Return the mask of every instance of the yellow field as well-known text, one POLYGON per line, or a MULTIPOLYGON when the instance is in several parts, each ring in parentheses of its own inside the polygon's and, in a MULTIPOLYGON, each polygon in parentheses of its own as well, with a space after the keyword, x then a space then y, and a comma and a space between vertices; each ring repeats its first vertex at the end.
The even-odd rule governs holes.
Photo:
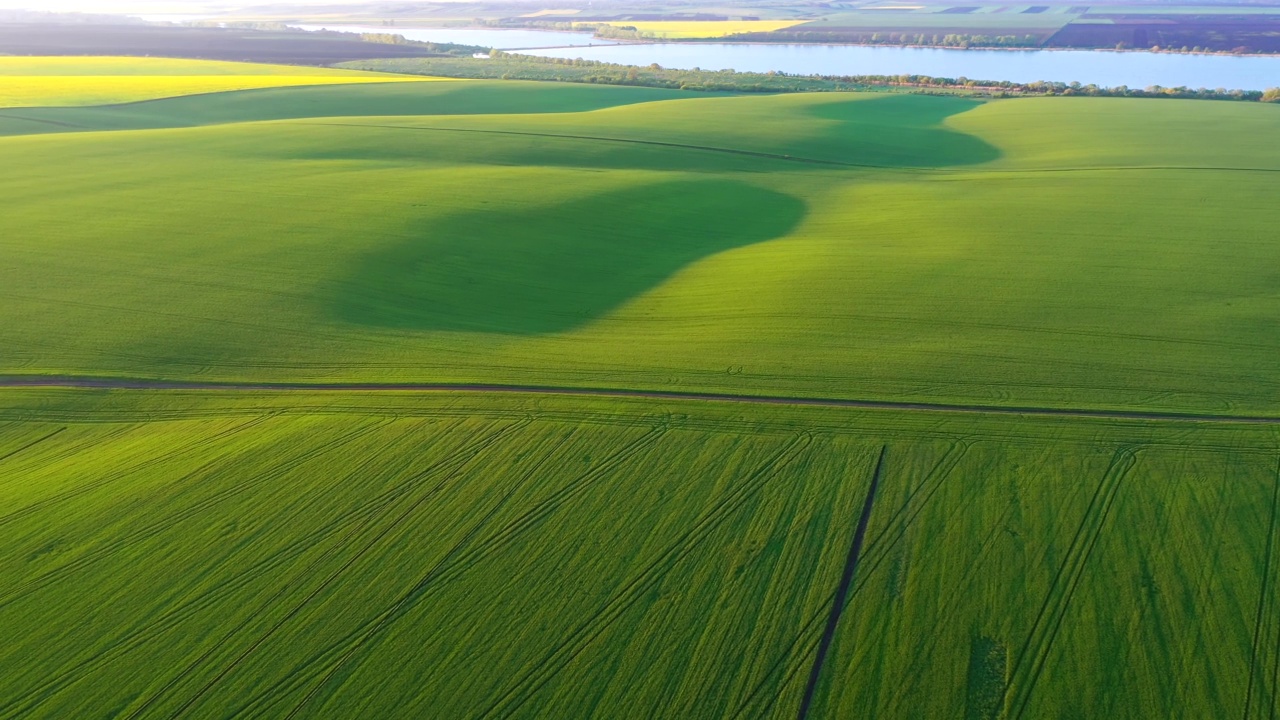
POLYGON ((276 87, 381 82, 424 81, 432 78, 322 68, 227 62, 149 58, 96 57, 0 57, 0 107, 94 105, 137 101, 192 94, 276 87))
POLYGON ((712 38, 754 32, 771 32, 802 24, 806 20, 760 20, 758 21, 659 21, 645 22, 619 21, 608 24, 618 27, 635 27, 639 32, 651 34, 656 37, 667 39, 681 39, 712 38))

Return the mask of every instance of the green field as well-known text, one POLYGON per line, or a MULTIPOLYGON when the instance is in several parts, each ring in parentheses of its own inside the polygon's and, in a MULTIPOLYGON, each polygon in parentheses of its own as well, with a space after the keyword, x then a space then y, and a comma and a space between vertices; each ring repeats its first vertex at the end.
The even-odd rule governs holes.
POLYGON ((1253 103, 1092 98, 979 99, 867 92, 714 97, 647 88, 462 81, 249 90, 120 106, 0 109, 0 474, 0 717, 795 717, 813 674, 811 718, 1267 717, 1280 708, 1280 607, 1275 600, 1280 472, 1280 311, 1274 219, 1280 168, 1280 107, 1253 103), (21 388, 12 381, 54 377, 103 387, 21 388), (851 553, 858 561, 846 596, 838 590, 851 553))

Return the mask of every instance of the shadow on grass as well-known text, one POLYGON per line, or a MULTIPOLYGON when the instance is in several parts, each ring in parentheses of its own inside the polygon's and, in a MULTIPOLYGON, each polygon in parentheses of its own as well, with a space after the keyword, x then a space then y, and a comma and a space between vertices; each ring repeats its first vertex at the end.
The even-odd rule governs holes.
POLYGON ((0 109, 9 121, 0 123, 0 136, 57 132, 173 128, 277 120, 339 117, 548 113, 581 112, 636 103, 693 96, 689 93, 652 88, 631 88, 562 83, 528 83, 427 81, 271 88, 206 93, 99 106, 75 107, 32 107, 0 109))
POLYGON ((417 238, 370 254, 357 263, 327 303, 342 321, 369 326, 426 331, 469 331, 526 335, 568 331, 602 317, 663 282, 689 264, 719 252, 784 236, 800 222, 806 212, 803 202, 790 196, 732 180, 698 180, 660 183, 602 194, 555 206, 465 213, 425 226, 417 238))
POLYGON ((943 124, 949 118, 979 107, 984 102, 962 97, 946 97, 900 94, 888 94, 869 100, 855 100, 814 105, 809 112, 814 116, 839 122, 820 141, 832 148, 839 148, 843 155, 883 166, 944 167, 980 164, 1000 159, 1002 152, 979 137, 946 128, 943 124))
POLYGON ((799 103, 776 102, 773 98, 730 98, 707 102, 659 103, 634 111, 622 109, 590 119, 570 114, 536 121, 521 117, 468 120, 424 118, 421 124, 394 124, 383 118, 318 120, 304 131, 270 145, 272 156, 287 160, 378 161, 399 164, 491 164, 496 165, 724 172, 729 171, 773 172, 864 169, 936 169, 985 163, 1000 158, 1001 151, 978 137, 943 127, 944 120, 981 104, 966 98, 882 94, 845 100, 842 94, 822 93, 799 98, 799 103), (725 118, 737 114, 737 125, 726 131, 725 118))

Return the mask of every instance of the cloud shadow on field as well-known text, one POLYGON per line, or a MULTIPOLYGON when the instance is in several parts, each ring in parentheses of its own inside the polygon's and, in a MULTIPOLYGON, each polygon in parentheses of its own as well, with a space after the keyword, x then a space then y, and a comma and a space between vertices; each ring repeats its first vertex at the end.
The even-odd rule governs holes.
POLYGON ((999 159, 1003 152, 979 137, 945 127, 946 119, 982 106, 984 102, 967 98, 928 96, 909 94, 887 94, 876 98, 817 104, 808 110, 812 116, 839 122, 821 141, 829 147, 842 149, 842 159, 855 159, 884 166, 929 167, 937 168, 981 164, 999 159))
POLYGON ((325 301, 333 314, 343 321, 367 326, 424 331, 465 331, 523 335, 565 332, 609 314, 631 299, 658 286, 687 265, 719 252, 785 236, 805 217, 805 204, 794 197, 733 180, 696 180, 659 183, 589 196, 565 204, 462 213, 425 224, 414 239, 378 250, 358 260, 325 301))

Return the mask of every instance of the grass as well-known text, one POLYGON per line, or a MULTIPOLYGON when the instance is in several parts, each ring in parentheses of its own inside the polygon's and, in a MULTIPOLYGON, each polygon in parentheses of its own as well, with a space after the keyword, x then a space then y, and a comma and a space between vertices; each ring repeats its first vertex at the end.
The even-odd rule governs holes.
POLYGON ((1080 98, 1002 100, 854 93, 705 97, 641 88, 478 81, 266 89, 109 108, 6 110, 0 118, 0 279, 1 373, 241 382, 494 383, 1004 406, 1010 414, 490 392, 0 389, 0 717, 386 717, 795 717, 881 451, 885 459, 849 596, 815 687, 812 717, 949 717, 1138 716, 1263 717, 1277 706, 1276 514, 1280 423, 1051 415, 1073 409, 1278 417, 1274 202, 1280 108, 1258 104, 1080 98))
POLYGON ((0 57, 0 108, 42 106, 83 106, 133 102, 184 95, 214 93, 261 88, 417 81, 423 78, 322 68, 159 58, 75 57, 0 57))
MULTIPOLYGON (((644 89, 517 85, 423 83, 424 96, 410 101, 403 86, 361 87, 362 104, 383 92, 405 112, 447 106, 465 87, 480 115, 299 119, 113 134, 63 133, 0 139, 6 212, 0 217, 8 371, 246 380, 453 380, 666 388, 911 400, 1266 413, 1280 390, 1260 368, 1278 347, 1268 323, 1276 309, 1268 272, 1276 253, 1268 238, 1270 183, 1280 157, 1249 139, 1273 131, 1280 116, 1273 106, 1076 98, 980 102, 963 98, 838 94, 680 99, 622 105, 586 113, 502 114, 501 97, 515 110, 538 91, 591 94, 619 102, 672 96, 644 89), (637 264, 636 239, 660 226, 670 249, 637 264), (759 232, 715 234, 717 223, 737 218, 759 232), (136 167, 125 184, 111 171, 128 158, 136 167), (509 259, 494 259, 489 248, 527 247, 509 259), (572 218, 573 233, 557 235, 557 218, 572 218), (738 209, 725 187, 753 198, 738 209), (550 248, 573 249, 567 264, 550 248)), ((260 91, 264 116, 304 112, 291 98, 351 98, 352 88, 260 91)), ((159 102, 194 123, 221 113, 210 99, 159 102)), ((253 111, 253 94, 217 103, 238 119, 253 111)))
POLYGON ((501 82, 431 82, 427 83, 366 83, 311 87, 269 88, 221 94, 215 98, 196 96, 165 98, 122 106, 98 107, 56 107, 7 109, 0 114, 0 135, 79 131, 171 128, 255 121, 350 116, 506 114, 580 112, 628 104, 681 97, 678 91, 644 88, 606 88, 566 84, 549 87, 539 83, 501 82))
POLYGON ((1252 685, 1255 707, 1272 703, 1271 648, 1251 657, 1254 633, 1275 627, 1274 607, 1255 622, 1275 477, 1276 436, 1270 428, 878 413, 669 402, 473 396, 7 392, 0 413, 2 447, 26 446, 0 468, 4 579, 0 583, 0 615, 11 634, 0 656, 0 711, 7 717, 83 716, 107 710, 125 717, 257 715, 319 717, 421 713, 452 716, 783 717, 793 715, 878 453, 885 447, 885 465, 853 588, 815 699, 813 717, 842 716, 873 705, 886 717, 983 717, 1004 706, 1012 717, 1037 717, 1068 704, 1114 712, 1238 714, 1252 685))

